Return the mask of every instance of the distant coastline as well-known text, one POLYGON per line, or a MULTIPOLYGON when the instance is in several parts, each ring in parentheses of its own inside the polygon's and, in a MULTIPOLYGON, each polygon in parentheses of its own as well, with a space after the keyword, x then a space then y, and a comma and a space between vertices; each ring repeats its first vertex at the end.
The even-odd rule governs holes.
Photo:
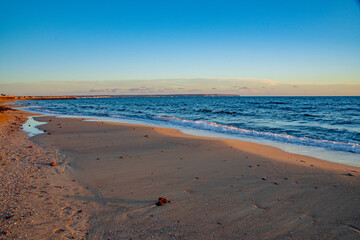
POLYGON ((237 97, 241 95, 233 94, 165 94, 163 95, 159 94, 155 94, 153 95, 89 95, 67 96, 0 96, 0 100, 37 100, 68 99, 89 98, 123 98, 142 97, 237 97))
POLYGON ((233 94, 156 94, 152 95, 102 95, 82 96, 77 96, 77 98, 123 98, 142 97, 238 97, 241 95, 233 94))
POLYGON ((75 99, 78 97, 72 96, 0 96, 0 102, 7 101, 24 100, 43 100, 60 99, 75 99))

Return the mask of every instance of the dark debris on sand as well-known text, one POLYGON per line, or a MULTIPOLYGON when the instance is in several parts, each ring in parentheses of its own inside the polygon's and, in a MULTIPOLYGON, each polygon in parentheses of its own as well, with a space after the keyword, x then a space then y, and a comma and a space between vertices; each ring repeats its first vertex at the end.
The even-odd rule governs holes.
POLYGON ((156 201, 156 206, 162 206, 166 203, 170 203, 171 201, 166 198, 160 197, 159 198, 157 202, 156 201))

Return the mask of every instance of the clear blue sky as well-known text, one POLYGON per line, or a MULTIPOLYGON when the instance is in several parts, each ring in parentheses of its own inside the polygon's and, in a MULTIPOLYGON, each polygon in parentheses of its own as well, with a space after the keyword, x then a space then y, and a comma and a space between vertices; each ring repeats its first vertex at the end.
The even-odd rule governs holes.
POLYGON ((2 0, 0 4, 0 83, 51 81, 149 79, 230 78, 268 79, 282 83, 319 84, 360 83, 360 9, 359 2, 354 0, 311 0, 293 1, 289 0, 217 1, 168 1, 34 1, 2 0))

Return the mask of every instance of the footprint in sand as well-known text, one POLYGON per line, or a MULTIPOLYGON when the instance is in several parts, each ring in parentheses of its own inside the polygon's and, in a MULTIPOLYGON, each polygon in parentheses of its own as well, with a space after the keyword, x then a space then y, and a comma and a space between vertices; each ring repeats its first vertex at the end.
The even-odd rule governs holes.
POLYGON ((53 232, 56 234, 61 234, 66 231, 63 229, 55 229, 53 232))
POLYGON ((62 208, 60 215, 64 215, 64 214, 68 216, 75 216, 83 212, 81 211, 83 210, 74 211, 71 207, 67 206, 67 207, 62 208))
POLYGON ((60 214, 62 215, 66 214, 67 215, 71 215, 73 212, 71 207, 67 206, 68 207, 63 207, 60 214))

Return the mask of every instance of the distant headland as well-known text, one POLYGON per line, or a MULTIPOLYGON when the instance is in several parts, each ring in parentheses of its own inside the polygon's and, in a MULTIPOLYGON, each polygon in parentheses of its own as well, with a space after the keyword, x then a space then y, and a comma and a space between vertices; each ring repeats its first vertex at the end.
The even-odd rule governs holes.
POLYGON ((70 99, 91 98, 121 98, 142 97, 237 97, 241 95, 233 94, 175 94, 153 95, 90 95, 68 96, 11 96, 3 94, 0 96, 0 100, 43 100, 70 99))

